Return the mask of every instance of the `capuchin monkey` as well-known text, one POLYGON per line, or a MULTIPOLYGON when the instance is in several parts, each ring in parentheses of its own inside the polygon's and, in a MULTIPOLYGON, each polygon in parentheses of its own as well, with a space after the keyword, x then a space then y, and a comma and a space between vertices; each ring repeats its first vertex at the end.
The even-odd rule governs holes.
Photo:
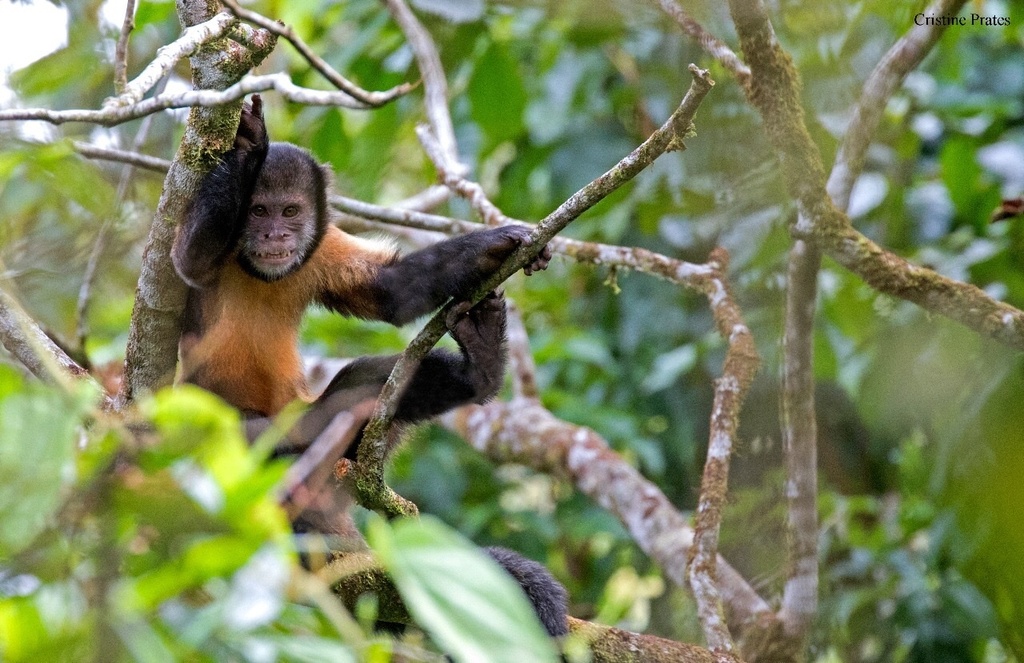
MULTIPOLYGON (((234 145, 202 181, 171 249, 174 266, 189 288, 180 343, 181 379, 215 393, 242 412, 251 440, 288 404, 298 398, 312 404, 278 451, 282 453, 301 453, 338 413, 378 396, 398 357, 362 357, 345 366, 316 399, 308 390, 298 349, 298 331, 303 313, 310 304, 318 304, 339 313, 401 325, 434 310, 449 300, 463 301, 519 247, 530 242, 529 229, 517 226, 492 228, 452 238, 402 257, 390 244, 350 236, 333 225, 327 200, 332 174, 297 145, 269 142, 259 95, 242 109, 234 145)), ((505 302, 500 294, 493 293, 474 306, 459 305, 446 322, 460 352, 433 349, 423 360, 398 403, 395 421, 404 425, 423 420, 463 404, 485 402, 501 388, 505 366, 505 302)), ((566 634, 566 592, 541 565, 505 549, 488 549, 489 554, 520 583, 551 636, 566 634)), ((546 246, 525 272, 545 269, 552 255, 546 246)), ((359 437, 345 454, 354 459, 359 437)))

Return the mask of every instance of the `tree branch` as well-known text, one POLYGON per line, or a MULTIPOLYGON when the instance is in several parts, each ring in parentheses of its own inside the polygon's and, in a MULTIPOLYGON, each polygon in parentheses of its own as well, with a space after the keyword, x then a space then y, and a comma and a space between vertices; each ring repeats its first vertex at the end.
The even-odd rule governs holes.
POLYGON ((722 375, 716 381, 714 401, 710 421, 710 438, 696 515, 694 549, 688 572, 689 583, 697 600, 698 614, 709 646, 714 653, 732 654, 735 647, 725 623, 722 601, 715 581, 718 543, 722 510, 725 504, 730 459, 739 422, 740 408, 759 365, 759 359, 753 339, 731 294, 727 278, 728 256, 723 248, 712 252, 710 263, 714 273, 704 280, 702 289, 708 298, 719 333, 729 343, 722 375))
POLYGON ((304 41, 295 34, 294 30, 279 21, 275 21, 253 11, 242 8, 232 0, 221 0, 231 13, 276 35, 284 38, 322 75, 337 88, 369 108, 379 107, 405 94, 415 86, 406 82, 387 91, 368 91, 350 81, 334 69, 325 61, 313 52, 304 41))
POLYGON ((928 269, 914 265, 879 246, 853 228, 848 217, 834 205, 825 190, 825 178, 821 158, 806 129, 799 93, 799 78, 789 57, 778 44, 761 3, 753 0, 730 0, 730 8, 740 36, 742 49, 753 75, 749 98, 762 116, 769 139, 779 156, 788 191, 796 202, 802 219, 792 230, 799 239, 815 239, 826 253, 875 289, 915 303, 929 311, 943 315, 977 332, 1014 348, 1024 350, 1024 312, 995 300, 975 286, 950 279, 928 269))
POLYGON ((114 89, 119 94, 124 93, 127 87, 127 71, 128 43, 131 33, 134 29, 135 0, 126 0, 125 16, 122 25, 120 34, 115 49, 114 74, 114 89))
POLYGON ((222 106, 241 99, 253 93, 274 90, 288 100, 306 105, 343 107, 355 109, 368 109, 366 105, 353 99, 347 93, 316 90, 295 85, 286 73, 246 76, 233 85, 224 89, 197 89, 176 93, 160 94, 131 105, 106 107, 101 110, 84 110, 80 109, 56 111, 44 108, 0 110, 0 121, 25 120, 45 121, 57 125, 70 122, 94 123, 103 126, 114 126, 167 109, 202 107, 207 108, 222 106))
POLYGON ((7 351, 33 374, 42 381, 67 387, 74 381, 84 381, 95 386, 97 392, 104 394, 103 407, 108 408, 111 404, 111 400, 85 369, 68 356, 61 348, 57 346, 27 314, 13 296, 0 288, 0 342, 7 351))
POLYGON ((750 76, 750 70, 727 45, 709 32, 698 22, 694 19, 674 0, 657 0, 661 9, 679 25, 683 32, 696 41, 707 53, 735 76, 740 84, 744 87, 749 86, 750 76))
MULTIPOLYGON (((179 61, 194 54, 199 48, 220 38, 236 25, 238 19, 230 14, 222 12, 217 14, 207 21, 184 29, 181 37, 169 44, 158 49, 157 55, 134 80, 126 84, 124 90, 116 96, 107 99, 103 105, 105 110, 138 104, 149 91, 174 68, 179 61)), ((126 25, 131 21, 126 14, 126 25)))
MULTIPOLYGON (((852 118, 847 128, 827 184, 827 189, 835 205, 844 212, 848 206, 850 193, 863 168, 865 155, 876 130, 888 101, 905 79, 907 75, 919 65, 945 32, 947 26, 937 23, 911 27, 880 60, 866 80, 852 118)), ((936 0, 924 11, 927 16, 956 16, 968 0, 936 0)))

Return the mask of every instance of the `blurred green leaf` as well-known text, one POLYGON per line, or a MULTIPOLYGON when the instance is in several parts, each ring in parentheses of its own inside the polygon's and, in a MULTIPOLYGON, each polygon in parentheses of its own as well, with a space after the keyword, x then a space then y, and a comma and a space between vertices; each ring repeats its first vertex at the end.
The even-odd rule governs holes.
POLYGON ((438 521, 426 517, 419 520, 401 520, 390 526, 378 518, 371 522, 368 539, 393 579, 415 620, 435 638, 444 650, 460 661, 481 661, 518 663, 524 661, 556 661, 557 654, 551 640, 544 631, 525 596, 516 583, 480 550, 438 521))

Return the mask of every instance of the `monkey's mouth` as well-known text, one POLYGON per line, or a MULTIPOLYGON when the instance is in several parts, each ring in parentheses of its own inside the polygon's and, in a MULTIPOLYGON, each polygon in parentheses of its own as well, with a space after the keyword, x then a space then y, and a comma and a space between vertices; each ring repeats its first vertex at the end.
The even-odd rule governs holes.
POLYGON ((255 252, 256 259, 263 263, 271 265, 282 265, 287 264, 293 261, 295 256, 295 251, 290 249, 283 249, 278 251, 270 251, 264 250, 255 252))

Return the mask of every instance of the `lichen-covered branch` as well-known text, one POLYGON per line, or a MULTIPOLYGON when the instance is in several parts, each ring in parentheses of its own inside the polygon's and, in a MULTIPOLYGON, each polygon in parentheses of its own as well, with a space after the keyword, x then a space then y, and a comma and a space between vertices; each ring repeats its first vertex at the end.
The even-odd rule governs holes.
MULTIPOLYGON (((163 78, 172 70, 179 61, 194 54, 199 48, 222 37, 237 24, 238 19, 230 14, 222 12, 217 14, 207 21, 184 29, 181 37, 173 42, 158 49, 156 56, 135 79, 125 85, 124 89, 116 96, 107 99, 102 106, 106 109, 135 105, 163 78)), ((131 21, 126 15, 126 26, 131 21)))
MULTIPOLYGON (((531 234, 531 241, 514 252, 497 272, 478 287, 471 299, 476 301, 533 261, 549 240, 592 206, 633 178, 673 145, 677 144, 690 128, 699 105, 714 84, 707 72, 690 65, 693 81, 681 104, 666 122, 640 146, 608 171, 577 192, 539 223, 531 234)), ((411 378, 419 361, 436 343, 446 331, 445 321, 451 308, 450 303, 436 314, 413 341, 396 364, 379 397, 377 410, 367 427, 359 451, 359 461, 356 465, 354 480, 359 500, 369 508, 381 508, 387 513, 404 513, 390 510, 409 508, 383 481, 384 463, 387 451, 386 439, 394 413, 398 396, 411 378)))
POLYGON ((223 5, 234 15, 280 37, 284 38, 326 79, 336 87, 368 108, 379 107, 405 94, 415 86, 405 83, 385 91, 368 91, 350 81, 334 69, 314 52, 291 28, 278 21, 275 21, 253 11, 241 7, 232 0, 222 0, 223 5))
POLYGON ((702 288, 708 298, 718 331, 728 344, 722 375, 716 380, 715 393, 710 420, 710 438, 696 514, 694 546, 688 570, 688 579, 697 602, 699 618, 709 646, 714 653, 732 653, 736 649, 725 622, 722 601, 715 579, 717 574, 716 563, 721 519, 727 493, 729 463, 739 422, 740 408, 759 365, 759 359, 753 339, 731 294, 727 278, 728 256, 724 249, 714 249, 708 263, 713 269, 712 275, 701 280, 702 288))

